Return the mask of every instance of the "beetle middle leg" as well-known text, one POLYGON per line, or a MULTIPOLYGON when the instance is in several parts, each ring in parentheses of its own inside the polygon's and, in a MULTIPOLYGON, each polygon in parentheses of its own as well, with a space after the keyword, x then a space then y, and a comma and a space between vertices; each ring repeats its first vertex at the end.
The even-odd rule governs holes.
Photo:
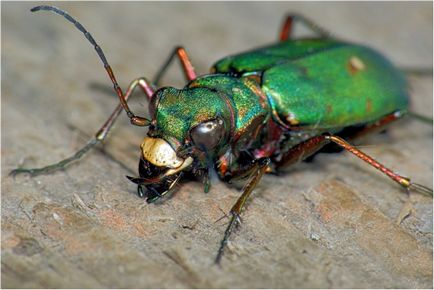
POLYGON ((329 32, 322 28, 314 22, 306 18, 302 15, 298 14, 289 14, 285 19, 285 20, 282 26, 279 36, 280 41, 285 41, 291 39, 293 29, 293 25, 294 25, 296 21, 302 23, 307 27, 317 34, 322 38, 330 38, 331 36, 329 32))
MULTIPOLYGON (((11 171, 9 175, 15 176, 16 174, 27 173, 33 176, 47 173, 55 171, 64 168, 73 162, 79 159, 84 155, 92 148, 96 145, 104 141, 117 118, 122 111, 123 107, 120 103, 118 105, 107 120, 97 132, 92 139, 91 139, 79 150, 71 156, 56 163, 40 168, 18 168, 11 171)), ((152 88, 148 82, 145 78, 138 78, 132 81, 124 97, 126 102, 132 94, 135 89, 138 85, 150 100, 154 92, 152 88)))

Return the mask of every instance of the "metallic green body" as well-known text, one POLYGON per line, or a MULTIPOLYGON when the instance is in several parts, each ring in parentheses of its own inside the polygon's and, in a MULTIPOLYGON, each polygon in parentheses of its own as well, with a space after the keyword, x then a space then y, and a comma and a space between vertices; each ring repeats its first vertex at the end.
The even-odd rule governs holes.
POLYGON ((327 40, 293 40, 224 58, 214 65, 213 71, 217 73, 233 73, 242 75, 256 73, 262 76, 261 86, 268 98, 276 122, 288 128, 302 127, 304 129, 315 128, 328 130, 347 127, 353 125, 373 122, 388 114, 398 111, 406 111, 408 104, 407 85, 402 75, 383 56, 369 48, 328 39, 327 40))
MULTIPOLYGON (((154 126, 147 135, 164 139, 171 144, 179 156, 195 156, 199 163, 198 168, 204 168, 211 159, 215 161, 227 154, 233 154, 237 159, 240 152, 249 151, 255 158, 275 156, 309 138, 325 132, 336 133, 347 127, 369 125, 394 112, 406 112, 408 104, 407 85, 402 75, 383 56, 369 48, 328 39, 291 40, 225 58, 216 63, 212 69, 213 73, 196 78, 181 89, 166 87, 157 91, 150 106, 154 126), (225 134, 214 148, 205 152, 194 147, 191 135, 193 128, 205 122, 216 119, 223 120, 225 134)), ((230 163, 237 166, 237 162, 230 163)))
POLYGON ((259 86, 248 78, 235 78, 230 76, 215 74, 197 78, 181 90, 169 87, 157 91, 155 99, 157 100, 154 119, 157 127, 153 132, 153 136, 164 137, 175 149, 190 138, 189 133, 192 128, 205 121, 219 118, 224 120, 226 135, 220 142, 220 150, 216 150, 214 155, 226 150, 227 146, 236 144, 240 147, 247 146, 251 138, 251 132, 258 131, 269 117, 269 106, 264 95, 261 99, 259 86), (248 139, 242 138, 248 136, 248 139))
POLYGON ((189 88, 200 87, 206 87, 214 90, 220 94, 225 96, 231 105, 233 117, 233 124, 231 132, 231 142, 239 142, 239 139, 247 133, 257 130, 264 121, 268 119, 269 113, 269 107, 265 95, 261 96, 261 89, 255 81, 253 81, 247 77, 235 78, 230 76, 217 74, 215 75, 209 75, 198 78, 190 83, 188 86, 189 88))

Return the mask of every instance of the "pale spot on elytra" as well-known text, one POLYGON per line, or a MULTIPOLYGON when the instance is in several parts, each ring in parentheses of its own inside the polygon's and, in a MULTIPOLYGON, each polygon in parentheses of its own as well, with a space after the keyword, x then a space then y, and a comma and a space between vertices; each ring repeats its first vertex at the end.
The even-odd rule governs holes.
POLYGON ((349 69, 352 74, 356 73, 357 72, 365 69, 366 67, 362 60, 359 58, 355 56, 352 56, 349 60, 349 69))

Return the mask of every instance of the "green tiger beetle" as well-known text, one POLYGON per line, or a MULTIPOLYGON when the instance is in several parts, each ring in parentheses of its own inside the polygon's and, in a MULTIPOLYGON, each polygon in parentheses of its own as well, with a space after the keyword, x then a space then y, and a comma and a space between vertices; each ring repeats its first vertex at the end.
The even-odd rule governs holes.
POLYGON ((46 10, 61 15, 77 27, 94 47, 104 66, 119 98, 120 103, 105 123, 90 141, 71 157, 46 167, 31 169, 20 168, 13 170, 10 174, 27 173, 33 175, 50 172, 62 168, 81 157, 93 147, 104 140, 123 109, 133 125, 149 127, 148 132, 141 145, 141 155, 139 163, 139 177, 127 177, 138 186, 138 194, 150 203, 171 192, 184 173, 203 179, 206 193, 210 187, 209 175, 214 171, 223 181, 248 178, 240 196, 230 211, 231 216, 215 260, 219 263, 232 232, 240 223, 240 215, 247 200, 264 173, 272 173, 305 159, 331 143, 350 152, 405 188, 432 196, 432 190, 396 173, 350 144, 342 137, 354 139, 379 129, 407 114, 409 102, 408 87, 405 78, 387 59, 377 52, 367 47, 338 40, 309 20, 299 15, 289 15, 284 22, 278 43, 224 58, 214 64, 210 73, 198 77, 183 46, 175 48, 152 82, 143 77, 133 80, 124 94, 102 50, 88 31, 66 12, 52 6, 37 6, 30 11, 46 10), (183 89, 169 87, 155 88, 175 57, 180 60, 187 83, 183 89), (126 103, 136 87, 140 88, 147 97, 151 119, 135 115, 126 103), (319 35, 315 38, 293 39, 291 31, 295 22, 302 23, 319 35))

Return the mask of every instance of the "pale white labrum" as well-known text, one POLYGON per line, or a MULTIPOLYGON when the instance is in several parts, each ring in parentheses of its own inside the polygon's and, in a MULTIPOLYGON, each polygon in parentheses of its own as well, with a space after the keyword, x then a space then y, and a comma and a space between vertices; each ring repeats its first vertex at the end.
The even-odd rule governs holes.
POLYGON ((185 159, 179 158, 174 150, 170 145, 170 144, 163 139, 159 138, 145 137, 140 147, 141 147, 142 152, 144 159, 156 166, 171 168, 164 175, 171 175, 176 173, 182 170, 188 166, 193 162, 193 158, 189 157, 185 159))

